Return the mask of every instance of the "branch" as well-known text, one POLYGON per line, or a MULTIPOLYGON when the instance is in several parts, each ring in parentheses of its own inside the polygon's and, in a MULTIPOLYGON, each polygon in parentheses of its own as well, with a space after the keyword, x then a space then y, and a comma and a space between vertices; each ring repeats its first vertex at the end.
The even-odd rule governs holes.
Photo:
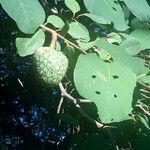
POLYGON ((69 44, 80 51, 81 53, 86 54, 85 50, 82 49, 67 39, 63 37, 63 36, 59 34, 54 30, 50 28, 45 26, 46 25, 40 25, 40 27, 46 31, 51 32, 49 33, 54 33, 54 31, 58 38, 59 37, 61 39, 65 42, 69 44))
POLYGON ((51 43, 50 44, 50 48, 55 48, 56 46, 57 36, 56 32, 51 32, 52 34, 51 43))
POLYGON ((62 96, 66 97, 76 105, 77 103, 76 99, 72 97, 72 96, 67 93, 63 86, 61 82, 59 84, 59 88, 60 88, 62 96))
POLYGON ((77 100, 67 93, 64 88, 61 82, 59 83, 59 87, 63 96, 67 98, 72 102, 73 102, 73 103, 77 109, 80 114, 84 117, 90 122, 96 124, 97 128, 103 128, 104 126, 104 125, 97 121, 92 119, 92 118, 85 113, 77 102, 77 100))
POLYGON ((78 105, 77 100, 67 93, 63 86, 61 82, 59 83, 59 87, 61 91, 62 96, 66 97, 67 98, 72 102, 73 102, 73 103, 80 114, 84 117, 91 123, 95 125, 97 125, 95 126, 99 129, 106 129, 105 131, 108 138, 111 142, 113 145, 115 150, 119 150, 119 149, 114 140, 112 134, 110 130, 110 128, 114 128, 115 127, 105 125, 93 119, 83 111, 79 104, 78 105))

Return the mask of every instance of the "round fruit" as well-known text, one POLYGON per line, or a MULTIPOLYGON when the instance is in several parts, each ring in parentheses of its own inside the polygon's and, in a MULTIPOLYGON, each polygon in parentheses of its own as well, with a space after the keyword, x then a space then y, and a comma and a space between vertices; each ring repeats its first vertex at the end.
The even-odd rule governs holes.
POLYGON ((56 51, 56 50, 49 47, 39 47, 35 52, 33 56, 34 56, 34 58, 38 75, 42 81, 43 81, 48 84, 52 85, 56 85, 60 83, 64 76, 67 70, 68 64, 68 60, 66 56, 61 52, 56 51))

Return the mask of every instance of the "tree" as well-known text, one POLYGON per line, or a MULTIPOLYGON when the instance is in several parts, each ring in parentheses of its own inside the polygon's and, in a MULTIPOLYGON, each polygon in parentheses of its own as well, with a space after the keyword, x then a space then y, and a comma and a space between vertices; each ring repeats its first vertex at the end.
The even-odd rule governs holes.
MULTIPOLYGON (((148 99, 150 99, 149 95, 150 85, 149 57, 150 39, 149 23, 150 17, 150 8, 146 0, 139 0, 138 2, 134 0, 120 0, 116 1, 106 0, 82 0, 65 0, 45 1, 49 6, 50 12, 47 14, 48 8, 44 10, 39 1, 35 0, 19 0, 12 1, 4 0, 0 0, 2 6, 8 14, 16 23, 20 31, 24 33, 24 37, 16 37, 16 46, 18 54, 22 57, 32 56, 36 64, 35 68, 39 79, 46 86, 50 88, 54 86, 59 86, 61 93, 61 98, 56 112, 60 116, 61 120, 82 131, 88 122, 88 127, 92 124, 92 130, 96 130, 94 135, 90 135, 86 136, 77 132, 72 137, 73 141, 77 142, 77 149, 90 149, 90 143, 99 144, 100 149, 111 149, 111 144, 117 149, 122 146, 119 139, 128 139, 127 143, 131 142, 133 147, 139 142, 131 140, 132 136, 140 137, 140 141, 143 141, 143 131, 149 129, 149 116, 150 116, 148 99), (76 109, 76 117, 69 114, 61 113, 61 109, 67 109, 62 105, 65 101, 69 101, 72 106, 76 109), (136 134, 130 134, 127 136, 125 130, 128 128, 124 126, 126 124, 132 127, 127 131, 130 132, 133 127, 136 134), (63 73, 57 82, 51 84, 54 79, 58 79, 59 69, 63 73), (60 57, 64 54, 70 64, 63 64, 65 58, 60 57), (86 138, 86 143, 82 142, 76 138, 82 139, 86 138), (144 127, 142 134, 138 129, 142 128, 142 123, 144 127), (41 50, 35 58, 35 54, 37 54, 37 49, 41 50), (103 131, 96 135, 99 129, 103 131), (49 47, 47 52, 44 47, 49 47), (55 49, 54 53, 48 53, 55 49), (55 57, 55 51, 58 55, 55 57), (72 95, 70 92, 74 90, 72 95), (103 137, 107 136, 107 140, 103 137), (63 7, 59 8, 61 4, 63 7), (91 110, 91 104, 93 108, 91 110), (58 65, 60 63, 63 65, 58 65)), ((144 149, 147 143, 143 147, 135 146, 135 149, 144 149)), ((94 149, 99 149, 96 145, 94 149)))

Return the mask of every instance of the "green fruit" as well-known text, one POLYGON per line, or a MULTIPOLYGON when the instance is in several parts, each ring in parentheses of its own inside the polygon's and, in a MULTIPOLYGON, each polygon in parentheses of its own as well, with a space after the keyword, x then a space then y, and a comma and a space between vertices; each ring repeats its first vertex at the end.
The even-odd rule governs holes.
POLYGON ((39 47, 35 52, 33 56, 35 61, 37 71, 39 78, 47 84, 52 85, 56 85, 60 83, 64 76, 67 70, 68 64, 68 60, 66 56, 61 52, 57 51, 56 50, 49 47, 39 47))

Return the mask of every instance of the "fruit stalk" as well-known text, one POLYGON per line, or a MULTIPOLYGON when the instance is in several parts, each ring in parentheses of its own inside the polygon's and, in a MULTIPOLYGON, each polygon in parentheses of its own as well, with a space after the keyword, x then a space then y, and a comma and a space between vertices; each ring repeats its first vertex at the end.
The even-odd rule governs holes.
POLYGON ((70 41, 59 34, 54 30, 45 26, 46 25, 40 25, 40 27, 46 31, 51 32, 49 33, 54 33, 54 31, 56 35, 65 42, 69 44, 81 52, 81 53, 86 54, 85 50, 83 49, 82 49, 70 41))

